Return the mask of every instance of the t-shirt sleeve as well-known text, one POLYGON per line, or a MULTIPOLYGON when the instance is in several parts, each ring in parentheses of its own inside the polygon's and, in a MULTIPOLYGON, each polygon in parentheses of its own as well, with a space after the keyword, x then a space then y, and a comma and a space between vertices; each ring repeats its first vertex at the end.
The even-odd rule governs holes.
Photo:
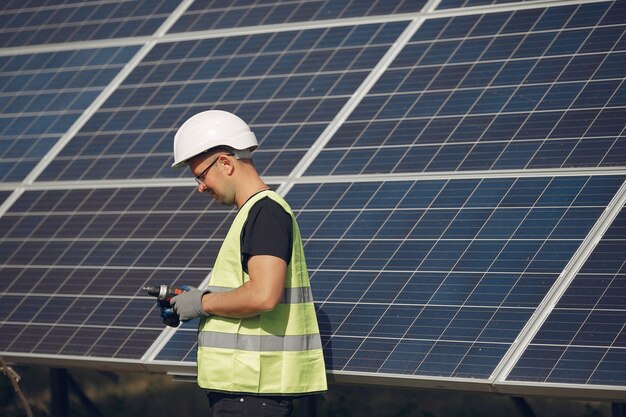
POLYGON ((254 204, 249 213, 241 235, 241 259, 243 268, 246 273, 248 272, 247 264, 249 259, 253 256, 258 255, 271 255, 283 259, 288 264, 291 258, 293 226, 291 216, 277 203, 269 198, 263 198, 254 204))

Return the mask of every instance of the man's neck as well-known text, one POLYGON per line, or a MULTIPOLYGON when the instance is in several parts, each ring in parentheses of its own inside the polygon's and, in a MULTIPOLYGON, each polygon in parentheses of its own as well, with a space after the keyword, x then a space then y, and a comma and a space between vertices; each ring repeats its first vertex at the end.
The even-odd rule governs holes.
POLYGON ((260 178, 256 177, 256 178, 252 180, 248 180, 238 188, 235 198, 236 205, 239 210, 253 195, 254 195, 261 191, 269 189, 269 188, 260 178))
POLYGON ((242 209, 240 208, 246 205, 246 204, 258 194, 268 190, 270 189, 269 187, 265 187, 260 189, 259 190, 248 197, 249 198, 245 200, 241 206, 238 206, 238 209, 242 209))

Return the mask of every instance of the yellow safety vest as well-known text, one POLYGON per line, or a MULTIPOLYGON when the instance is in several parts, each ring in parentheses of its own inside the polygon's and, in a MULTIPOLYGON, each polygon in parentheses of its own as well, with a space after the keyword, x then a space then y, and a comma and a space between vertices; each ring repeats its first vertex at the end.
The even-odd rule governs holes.
POLYGON ((268 395, 295 395, 325 391, 327 387, 325 367, 319 331, 300 234, 293 212, 285 200, 275 192, 268 190, 254 195, 238 212, 224 240, 214 265, 208 289, 214 292, 233 290, 249 280, 248 274, 244 272, 241 263, 240 236, 250 209, 258 199, 268 197, 280 204, 292 218, 293 225, 292 254, 288 267, 283 299, 274 310, 252 317, 240 319, 211 316, 200 321, 198 337, 198 383, 200 387, 210 390, 268 395))

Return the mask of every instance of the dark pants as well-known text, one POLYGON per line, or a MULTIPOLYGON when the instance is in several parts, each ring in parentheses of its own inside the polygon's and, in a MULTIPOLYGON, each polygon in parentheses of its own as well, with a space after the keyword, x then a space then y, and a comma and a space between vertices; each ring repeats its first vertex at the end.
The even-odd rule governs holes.
POLYGON ((212 392, 207 393, 213 417, 290 417, 293 406, 291 397, 271 396, 261 396, 241 395, 212 392))

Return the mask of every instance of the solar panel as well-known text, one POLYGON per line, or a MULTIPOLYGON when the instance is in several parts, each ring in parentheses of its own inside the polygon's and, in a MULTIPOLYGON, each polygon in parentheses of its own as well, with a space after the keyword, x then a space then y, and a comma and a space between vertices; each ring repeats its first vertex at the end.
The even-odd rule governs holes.
POLYGON ((403 0, 375 0, 367 2, 355 0, 323 0, 286 2, 272 1, 259 2, 249 1, 240 1, 235 5, 227 1, 209 1, 195 0, 172 28, 171 32, 183 32, 241 27, 315 21, 320 20, 419 12, 426 3, 426 0, 413 1, 403 0))
POLYGON ((598 3, 428 20, 424 24, 329 142, 307 173, 312 175, 553 168, 621 166, 626 158, 624 131, 626 116, 623 105, 626 89, 625 78, 623 24, 615 26, 616 16, 626 16, 623 6, 618 3, 598 3))
POLYGON ((294 167, 405 28, 406 22, 363 25, 162 43, 153 49, 47 169, 46 178, 55 180, 133 178, 160 178, 187 175, 184 171, 170 169, 171 139, 178 125, 193 114, 203 109, 216 107, 236 113, 250 124, 260 139, 260 148, 255 157, 260 171, 266 175, 288 175, 294 167))
POLYGON ((622 210, 561 298, 508 377, 511 381, 533 381, 543 383, 564 383, 590 385, 624 385, 626 381, 625 325, 626 321, 626 208, 622 210))
MULTIPOLYGON (((422 181, 370 182, 297 185, 286 195, 297 215, 305 246, 328 368, 333 371, 485 379, 489 377, 569 260, 625 179, 621 177, 518 178, 422 181)), ((177 332, 155 359, 167 361, 195 361, 195 328, 187 327, 177 332)))
POLYGON ((449 9, 465 7, 474 7, 494 5, 499 5, 532 1, 534 0, 442 0, 439 5, 437 9, 449 9))
POLYGON ((0 5, 0 299, 0 354, 14 362, 41 362, 65 367, 81 361, 101 366, 189 375, 195 372, 196 322, 165 330, 152 299, 141 292, 142 285, 168 283, 199 285, 208 279, 218 248, 235 212, 195 193, 186 171, 170 169, 172 136, 183 120, 197 112, 214 107, 235 112, 250 124, 261 143, 254 160, 265 180, 292 204, 301 228, 329 373, 337 380, 494 391, 516 395, 526 392, 611 399, 624 397, 624 272, 626 149, 626 3, 617 1, 536 2, 507 0, 377 1, 271 1, 99 2, 10 0, 0 5))
POLYGON ((74 50, 43 53, 0 56, 0 179, 5 182, 23 180, 36 164, 53 146, 111 81, 137 50, 137 47, 126 47, 74 50))
POLYGON ((0 342, 0 350, 33 354, 72 355, 139 360, 164 328, 154 309, 154 300, 140 292, 143 285, 155 282, 176 282, 183 273, 185 282, 201 282, 211 266, 228 222, 232 217, 231 212, 206 199, 195 198, 193 188, 160 188, 121 188, 33 191, 25 192, 0 220, 0 284, 4 288, 0 308, 3 318, 0 330, 6 336, 0 342))
POLYGON ((14 0, 4 2, 0 12, 0 47, 4 48, 46 44, 152 35, 176 7, 177 3, 165 0, 153 1, 127 1, 89 2, 53 0, 41 1, 24 1, 14 0))

